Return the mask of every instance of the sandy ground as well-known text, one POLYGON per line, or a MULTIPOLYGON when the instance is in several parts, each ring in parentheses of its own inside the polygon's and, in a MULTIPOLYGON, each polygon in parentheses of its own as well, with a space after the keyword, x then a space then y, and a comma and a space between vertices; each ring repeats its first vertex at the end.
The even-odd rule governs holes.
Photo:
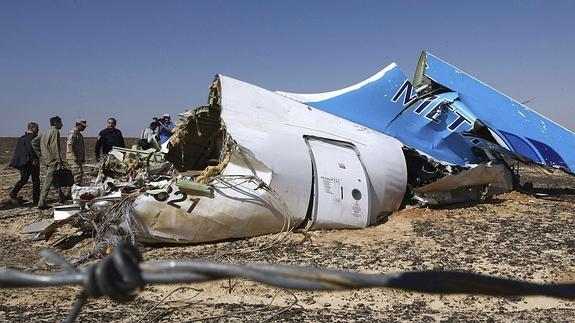
MULTIPOLYGON (((514 192, 500 195, 484 203, 460 205, 439 209, 417 208, 399 210, 384 223, 362 230, 310 231, 308 240, 303 234, 293 233, 267 251, 243 253, 247 249, 272 241, 274 235, 234 241, 192 246, 141 246, 145 260, 176 259, 196 259, 237 263, 278 263, 376 273, 433 269, 466 271, 545 283, 575 281, 575 179, 566 175, 547 175, 537 171, 524 170, 523 181, 533 181, 536 191, 551 194, 536 196, 514 192)), ((504 298, 468 295, 443 296, 404 292, 390 289, 373 289, 338 292, 308 292, 283 290, 240 279, 189 285, 149 285, 133 302, 121 304, 104 299, 91 300, 80 313, 80 321, 235 321, 499 321, 575 321, 575 302, 545 297, 510 297, 504 298)), ((29 235, 19 232, 26 226, 39 220, 51 218, 51 211, 41 212, 27 204, 16 208, 0 203, 0 266, 9 266, 32 271, 56 271, 55 267, 47 265, 38 255, 39 250, 50 246, 50 241, 32 242, 29 235)), ((65 319, 80 288, 62 287, 34 289, 0 289, 0 320, 10 322, 27 321, 59 321, 65 319)), ((18 178, 18 171, 6 166, 15 142, 4 138, 0 142, 0 200, 6 201, 9 191, 18 178)), ((69 259, 81 257, 93 246, 90 238, 69 249, 57 251, 69 259)), ((20 194, 30 200, 30 188, 28 184, 20 194)))

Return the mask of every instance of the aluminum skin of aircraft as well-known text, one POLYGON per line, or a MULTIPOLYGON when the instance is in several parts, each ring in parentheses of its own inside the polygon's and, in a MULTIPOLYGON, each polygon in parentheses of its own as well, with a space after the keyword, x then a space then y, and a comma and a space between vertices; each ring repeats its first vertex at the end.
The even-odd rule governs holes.
POLYGON ((201 189, 184 190, 177 180, 150 184, 151 189, 135 199, 133 206, 140 238, 149 242, 196 243, 282 232, 304 227, 308 229, 363 228, 376 223, 379 218, 399 209, 407 194, 427 194, 425 202, 450 203, 479 198, 484 187, 498 182, 500 190, 511 190, 510 162, 534 163, 571 172, 575 167, 575 137, 573 133, 427 52, 423 52, 413 81, 409 80, 396 64, 391 64, 367 80, 337 91, 313 94, 275 92, 219 74, 210 87, 208 105, 184 112, 176 134, 162 147, 167 159, 184 175, 196 170, 193 181, 203 185, 201 189), (432 174, 426 181, 412 181, 432 174))
POLYGON ((445 163, 465 166, 489 161, 486 151, 523 157, 534 163, 560 168, 572 173, 575 168, 575 134, 567 129, 523 105, 428 52, 422 52, 412 83, 396 64, 391 64, 367 80, 340 90, 317 94, 277 93, 322 110, 369 127, 398 139, 404 144, 445 163))
POLYGON ((205 181, 212 193, 204 196, 195 196, 182 190, 175 182, 151 190, 135 199, 133 206, 141 240, 151 242, 193 243, 254 236, 291 230, 304 224, 308 229, 363 228, 376 223, 378 216, 386 216, 399 208, 407 188, 407 168, 401 142, 387 135, 359 124, 295 101, 268 90, 218 74, 212 86, 210 105, 182 114, 184 120, 176 134, 164 148, 170 161, 174 162, 182 173, 195 167, 179 161, 196 159, 189 157, 183 158, 180 153, 187 154, 210 149, 192 144, 194 138, 215 138, 206 141, 208 145, 218 145, 220 170, 205 181))

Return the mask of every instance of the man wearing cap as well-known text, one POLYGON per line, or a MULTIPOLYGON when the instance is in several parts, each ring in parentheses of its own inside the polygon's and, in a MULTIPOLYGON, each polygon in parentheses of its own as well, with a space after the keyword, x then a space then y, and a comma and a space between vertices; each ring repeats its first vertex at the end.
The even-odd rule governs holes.
POLYGON ((170 115, 168 114, 164 114, 162 120, 161 119, 159 130, 160 144, 164 144, 165 142, 169 140, 173 133, 173 130, 175 127, 174 123, 170 121, 170 115))
POLYGON ((66 157, 68 164, 69 164, 74 175, 74 185, 81 185, 83 178, 83 165, 85 162, 85 155, 84 140, 83 135, 80 133, 85 130, 87 126, 86 120, 82 119, 77 119, 74 127, 69 131, 67 139, 67 146, 66 157))

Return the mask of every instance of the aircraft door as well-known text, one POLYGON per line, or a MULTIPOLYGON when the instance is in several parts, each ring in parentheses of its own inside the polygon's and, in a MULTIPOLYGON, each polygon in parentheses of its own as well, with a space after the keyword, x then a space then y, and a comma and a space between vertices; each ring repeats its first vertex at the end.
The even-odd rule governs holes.
POLYGON ((344 142, 315 137, 306 137, 306 142, 309 148, 313 166, 314 178, 314 190, 312 214, 312 218, 308 228, 313 229, 352 228, 365 228, 369 223, 369 189, 367 175, 353 144, 344 142))

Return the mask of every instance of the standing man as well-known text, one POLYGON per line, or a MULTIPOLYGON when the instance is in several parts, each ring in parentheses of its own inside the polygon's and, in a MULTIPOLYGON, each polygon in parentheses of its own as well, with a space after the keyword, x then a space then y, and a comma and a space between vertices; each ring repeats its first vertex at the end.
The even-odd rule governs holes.
POLYGON ((116 129, 116 119, 111 117, 107 119, 107 128, 103 129, 99 134, 96 144, 95 149, 96 160, 99 161, 101 153, 105 155, 111 150, 113 146, 125 148, 124 139, 120 130, 116 129))
POLYGON ((40 183, 39 174, 40 170, 39 165, 39 159, 32 146, 32 140, 38 135, 39 129, 38 124, 33 122, 28 124, 26 133, 20 137, 17 143, 12 161, 9 165, 20 170, 20 179, 10 193, 10 198, 14 205, 18 205, 19 201, 17 197, 19 192, 23 186, 27 183, 30 176, 32 177, 33 190, 32 191, 33 202, 36 206, 38 203, 40 192, 40 183))
POLYGON ((160 151, 160 147, 158 143, 156 132, 159 122, 155 121, 152 121, 149 126, 149 127, 143 130, 141 136, 139 143, 138 141, 138 146, 143 149, 145 150, 151 148, 153 148, 160 151))
POLYGON ((83 135, 80 133, 85 130, 87 126, 86 120, 82 119, 77 119, 76 122, 75 127, 70 130, 68 134, 67 143, 67 150, 66 155, 67 163, 69 164, 74 175, 74 185, 81 185, 83 178, 83 165, 85 162, 85 155, 84 140, 83 135))
POLYGON ((159 132, 160 140, 160 144, 164 144, 165 142, 169 140, 173 133, 173 131, 175 127, 174 123, 170 121, 171 119, 169 114, 164 114, 162 119, 160 123, 159 132))
MULTIPOLYGON (((58 168, 64 165, 60 155, 60 137, 59 130, 63 126, 61 118, 58 116, 50 117, 50 123, 51 127, 39 136, 35 137, 32 141, 32 146, 36 153, 41 159, 46 169, 45 179, 44 180, 37 205, 40 210, 48 209, 49 207, 46 203, 46 198, 52 185, 54 173, 58 168)), ((59 189, 60 200, 63 200, 63 192, 59 189)))

